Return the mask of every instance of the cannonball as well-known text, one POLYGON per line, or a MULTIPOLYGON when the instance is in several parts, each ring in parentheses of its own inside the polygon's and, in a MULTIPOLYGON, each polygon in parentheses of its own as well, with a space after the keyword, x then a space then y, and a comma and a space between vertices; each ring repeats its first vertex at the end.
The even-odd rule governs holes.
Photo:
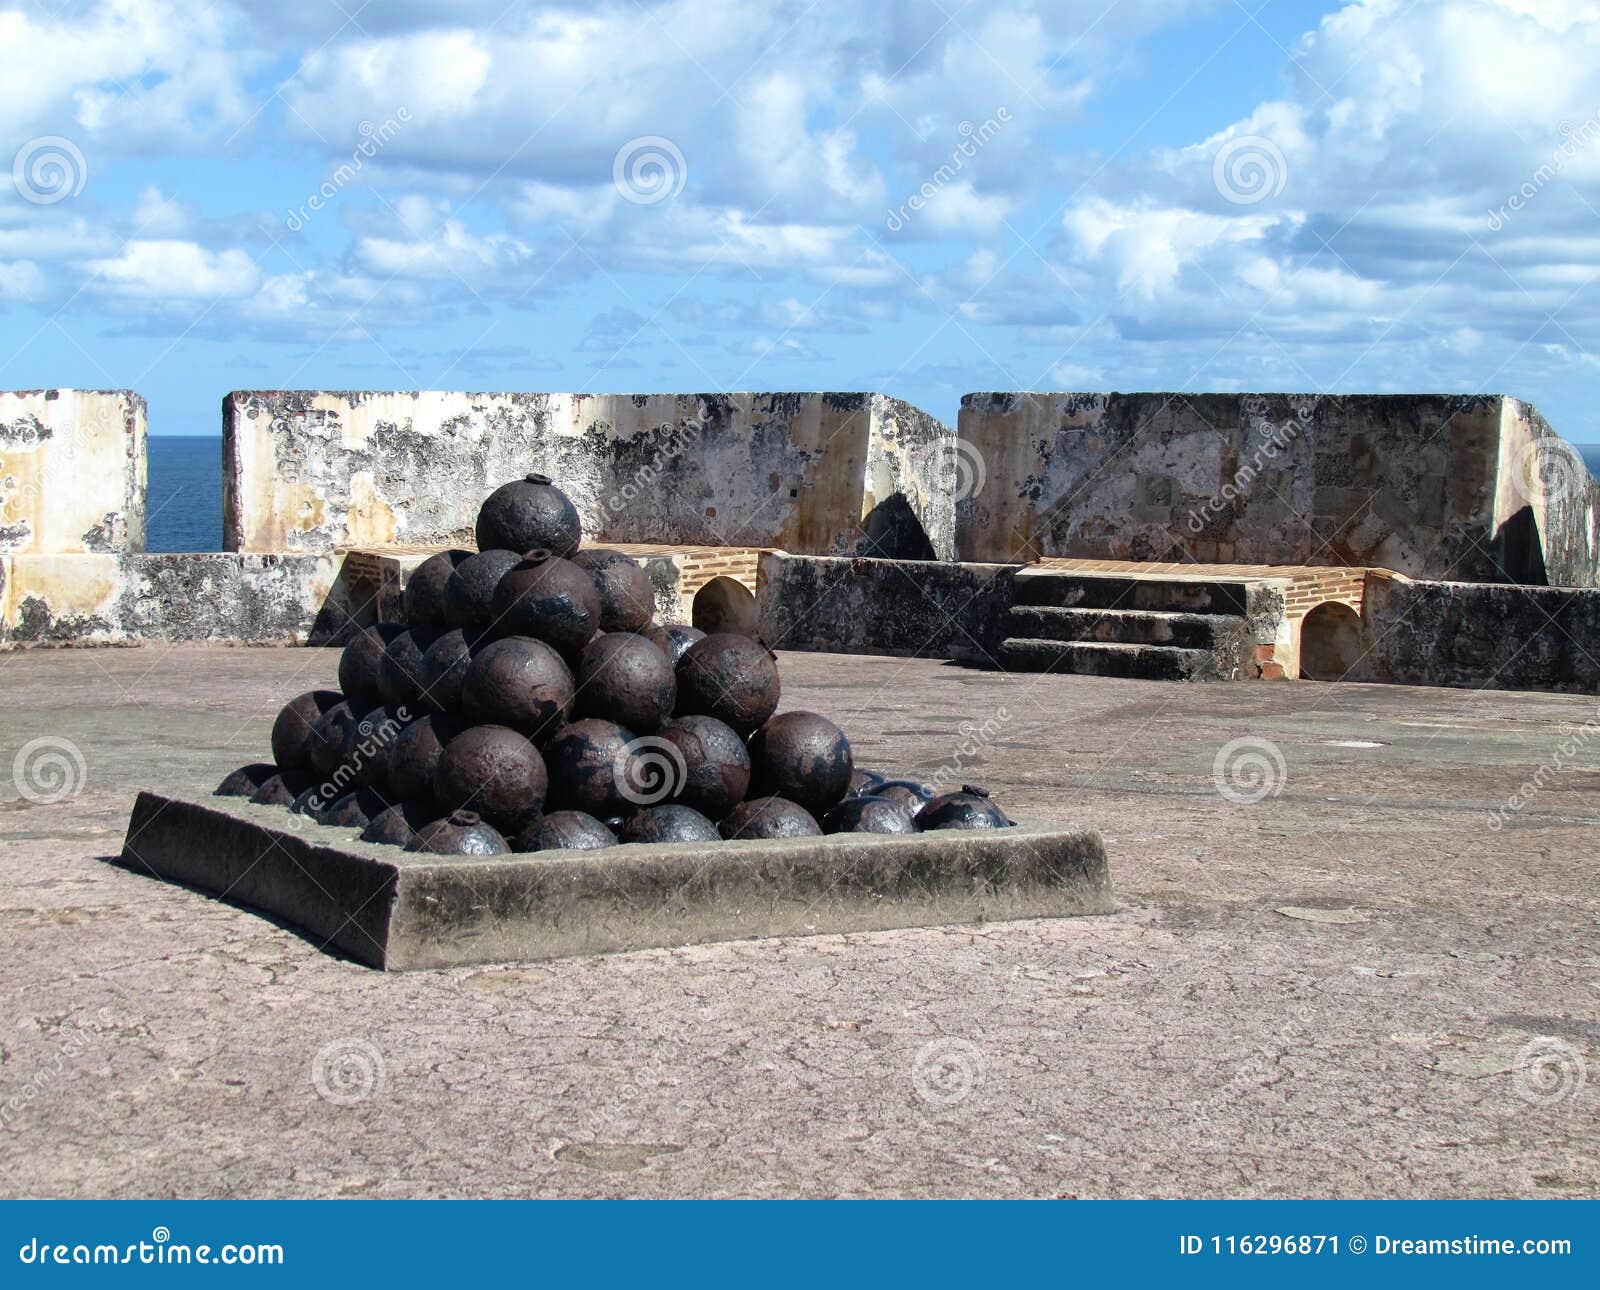
POLYGON ((683 654, 696 642, 705 639, 706 633, 700 629, 684 625, 652 625, 641 632, 662 649, 676 669, 681 662, 683 654))
POLYGON ((277 716, 271 734, 273 760, 280 770, 309 775, 314 771, 313 750, 321 739, 313 734, 313 726, 319 717, 343 701, 343 696, 335 690, 316 690, 299 695, 284 707, 277 716))
POLYGON ((869 795, 846 797, 824 816, 821 823, 825 833, 855 832, 888 833, 914 833, 920 831, 911 813, 904 805, 887 798, 869 795))
POLYGON ((657 738, 674 748, 682 763, 673 767, 679 785, 671 797, 714 819, 720 819, 744 798, 749 787, 752 764, 744 741, 730 726, 714 717, 699 715, 674 717, 661 726, 657 738))
POLYGON ((986 789, 965 784, 960 791, 935 796, 920 809, 915 818, 920 829, 927 830, 952 829, 988 829, 1012 827, 1012 823, 998 806, 990 800, 986 789))
POLYGON ((513 831, 541 810, 548 787, 546 768, 537 748, 521 733, 502 725, 477 725, 460 732, 447 743, 434 773, 434 799, 442 810, 473 810, 496 828, 513 831))
POLYGON ((442 635, 442 629, 430 626, 409 627, 394 636, 387 644, 379 665, 378 683, 383 705, 398 711, 403 710, 409 719, 420 715, 426 710, 419 700, 423 680, 423 663, 427 649, 442 635))
POLYGON ((476 642, 496 628, 494 602, 496 589, 504 575, 521 561, 520 553, 507 549, 492 548, 484 550, 462 562, 453 570, 446 584, 445 598, 447 625, 462 630, 468 642, 476 642))
POLYGON ((888 781, 886 776, 878 772, 857 767, 853 770, 846 796, 853 797, 875 794, 877 789, 888 781))
POLYGON ((382 793, 386 791, 388 758, 393 744, 407 724, 391 709, 379 707, 357 714, 345 703, 336 706, 319 718, 317 724, 324 741, 318 748, 314 765, 322 781, 323 795, 331 800, 357 788, 367 787, 382 793))
POLYGON ((472 556, 472 552, 460 549, 452 549, 437 553, 425 560, 414 569, 406 580, 403 593, 404 614, 408 624, 414 626, 430 626, 442 629, 450 625, 447 608, 446 589, 450 576, 459 565, 472 556))
POLYGON ((511 842, 516 852, 533 852, 572 849, 598 849, 615 845, 618 838, 605 824, 591 815, 580 811, 566 810, 551 813, 521 830, 511 842))
POLYGON ((792 711, 775 715, 760 728, 750 742, 753 791, 759 795, 783 797, 796 802, 818 817, 846 795, 854 769, 850 744, 838 726, 819 714, 803 711, 792 711))
POLYGON ((678 713, 715 716, 746 736, 756 730, 776 711, 780 695, 780 683, 775 657, 767 647, 750 637, 734 633, 715 633, 689 646, 677 668, 678 713))
POLYGON ((613 722, 591 718, 574 721, 553 738, 546 749, 551 783, 549 800, 554 807, 584 811, 601 819, 629 815, 637 803, 629 795, 629 775, 633 757, 634 734, 613 722))
POLYGON ((413 839, 416 830, 436 818, 437 813, 429 795, 429 799, 424 801, 412 800, 395 804, 373 817, 360 836, 362 842, 404 847, 413 839))
POLYGON ((442 714, 459 713, 461 706, 461 692, 471 661, 473 649, 462 629, 451 629, 438 637, 424 652, 421 665, 418 702, 423 711, 442 714))
POLYGON ((605 548, 587 548, 571 556, 572 561, 591 576, 599 595, 601 610, 599 626, 604 631, 640 632, 650 624, 654 607, 654 591, 649 574, 636 560, 622 552, 605 548))
POLYGON ((389 808, 391 804, 383 797, 372 790, 363 788, 347 794, 323 808, 317 818, 319 823, 330 826, 364 829, 368 827, 374 818, 389 808))
POLYGON ((229 773, 215 789, 213 795, 226 797, 233 796, 249 798, 268 780, 278 773, 276 765, 269 763, 252 763, 240 767, 229 773))
POLYGON ((398 800, 431 800, 437 767, 445 746, 464 729, 458 719, 440 714, 429 714, 406 725, 395 738, 389 748, 387 770, 387 784, 390 795, 398 800))
POLYGON ((542 549, 531 550, 502 577, 492 600, 497 634, 527 636, 542 640, 565 655, 574 655, 594 636, 602 618, 599 594, 590 575, 574 563, 542 549))
POLYGON ((620 631, 603 635, 590 642, 579 655, 575 709, 579 715, 613 721, 639 734, 651 733, 672 713, 676 697, 676 681, 673 667, 663 652, 643 635, 620 631))
POLYGON ((458 809, 445 818, 435 820, 418 828, 404 849, 408 851, 447 855, 491 856, 509 854, 510 848, 503 835, 475 812, 458 809))
POLYGON ((885 797, 902 805, 914 816, 934 795, 932 790, 916 781, 912 780, 884 780, 874 791, 874 795, 885 797))
POLYGON ((529 637, 507 636, 481 647, 472 657, 460 695, 464 717, 472 723, 508 725, 541 745, 554 734, 572 713, 575 680, 565 661, 549 644, 529 637))
POLYGON ((291 807, 299 794, 306 790, 304 785, 292 786, 281 772, 268 778, 248 799, 253 804, 281 807, 291 807))
POLYGON ((630 817, 622 832, 621 841, 629 843, 691 843, 720 841, 721 837, 716 825, 700 812, 681 804, 672 803, 649 807, 630 817))
POLYGON ((365 627, 356 632, 341 653, 338 666, 339 685, 346 699, 355 710, 364 711, 383 703, 380 679, 380 669, 389 642, 406 630, 402 624, 380 623, 365 627))
POLYGON ((476 536, 480 550, 498 547, 521 551, 543 548, 563 557, 578 549, 582 536, 580 517, 571 500, 544 474, 530 473, 523 478, 501 485, 481 504, 476 523, 476 536))
POLYGON ((291 814, 304 816, 320 824, 324 812, 331 803, 323 797, 320 786, 311 786, 302 790, 291 802, 289 808, 291 814))
POLYGON ((798 804, 780 797, 761 797, 748 800, 734 807, 718 826, 723 839, 764 839, 821 836, 822 830, 815 818, 798 804))

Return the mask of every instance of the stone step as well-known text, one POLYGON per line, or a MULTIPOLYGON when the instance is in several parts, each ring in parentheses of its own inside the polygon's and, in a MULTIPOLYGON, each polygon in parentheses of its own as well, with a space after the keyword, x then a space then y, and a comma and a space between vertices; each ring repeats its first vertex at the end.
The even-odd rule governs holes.
POLYGON ((1018 637, 1001 641, 998 662, 1008 671, 1034 671, 1155 680, 1180 681, 1208 679, 1217 675, 1212 651, 1159 645, 1095 642, 1069 642, 1018 637))
POLYGON ((1014 603, 1021 605, 1243 615, 1246 611, 1246 582, 1195 578, 1136 578, 1113 574, 1072 573, 1043 570, 1020 570, 1014 579, 1014 603))
POLYGON ((1196 649, 1209 649, 1247 629, 1245 619, 1236 615, 1158 612, 1139 610, 1072 608, 1047 605, 1012 605, 1006 621, 1006 634, 1011 637, 1070 642, 1074 641, 1166 645, 1196 649))

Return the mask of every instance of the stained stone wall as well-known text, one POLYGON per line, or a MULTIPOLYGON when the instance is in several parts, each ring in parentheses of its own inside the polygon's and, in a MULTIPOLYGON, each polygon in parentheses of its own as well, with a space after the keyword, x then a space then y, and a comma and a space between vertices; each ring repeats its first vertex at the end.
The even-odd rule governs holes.
POLYGON ((955 514, 949 490, 940 484, 951 468, 953 431, 930 417, 886 396, 861 393, 606 395, 519 393, 244 391, 224 399, 224 544, 229 550, 321 552, 351 546, 460 544, 470 540, 477 506, 494 486, 534 470, 550 475, 573 497, 592 541, 764 547, 833 554, 924 545, 930 556, 951 556, 955 514))
POLYGON ((1414 577, 1476 581, 1531 580, 1596 585, 1596 486, 1579 462, 1574 477, 1530 501, 1513 472, 1543 461, 1533 441, 1559 440, 1531 407, 1500 396, 1379 396, 984 393, 964 397, 959 420, 961 450, 982 464, 982 487, 957 506, 956 554, 963 560, 1027 560, 1043 556, 1270 564, 1340 564, 1388 568, 1414 577))
POLYGON ((146 407, 144 399, 130 391, 42 389, 0 393, 0 553, 57 553, 141 551, 145 545, 146 407))

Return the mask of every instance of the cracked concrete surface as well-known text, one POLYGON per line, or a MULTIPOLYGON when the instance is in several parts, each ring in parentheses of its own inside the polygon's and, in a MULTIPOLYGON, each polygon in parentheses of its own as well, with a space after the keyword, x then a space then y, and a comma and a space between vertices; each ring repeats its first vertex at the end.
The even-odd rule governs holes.
POLYGON ((13 1196, 903 1195, 918 1196, 1593 1196, 1600 1193, 1600 914, 1592 842, 1600 801, 1600 729, 1592 697, 1300 683, 1192 686, 1072 677, 1007 676, 912 660, 785 654, 785 705, 829 712, 853 735, 860 764, 926 775, 960 757, 959 778, 986 783, 1018 818, 1092 826, 1105 832, 1120 904, 1115 916, 719 945, 543 963, 386 976, 336 959, 261 917, 111 866, 135 788, 190 792, 263 755, 274 710, 299 690, 334 683, 333 650, 152 648, 12 654, 0 660, 0 930, 0 1191, 13 1196), (1212 782, 1217 750, 1240 737, 1272 741, 1283 760, 1261 802, 1229 802, 1212 782), (1500 830, 1487 822, 1518 785, 1559 764, 1500 830), (53 746, 77 794, 50 804, 41 766, 53 746))

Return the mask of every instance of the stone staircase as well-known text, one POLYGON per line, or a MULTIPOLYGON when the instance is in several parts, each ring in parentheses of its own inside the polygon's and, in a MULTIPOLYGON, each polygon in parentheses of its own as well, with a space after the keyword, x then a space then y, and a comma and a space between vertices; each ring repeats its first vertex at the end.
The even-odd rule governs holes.
POLYGON ((1248 677, 1254 643, 1247 616, 1248 581, 1178 575, 1141 575, 1028 569, 1018 571, 998 660, 1009 671, 1039 671, 1160 680, 1224 680, 1248 677))

